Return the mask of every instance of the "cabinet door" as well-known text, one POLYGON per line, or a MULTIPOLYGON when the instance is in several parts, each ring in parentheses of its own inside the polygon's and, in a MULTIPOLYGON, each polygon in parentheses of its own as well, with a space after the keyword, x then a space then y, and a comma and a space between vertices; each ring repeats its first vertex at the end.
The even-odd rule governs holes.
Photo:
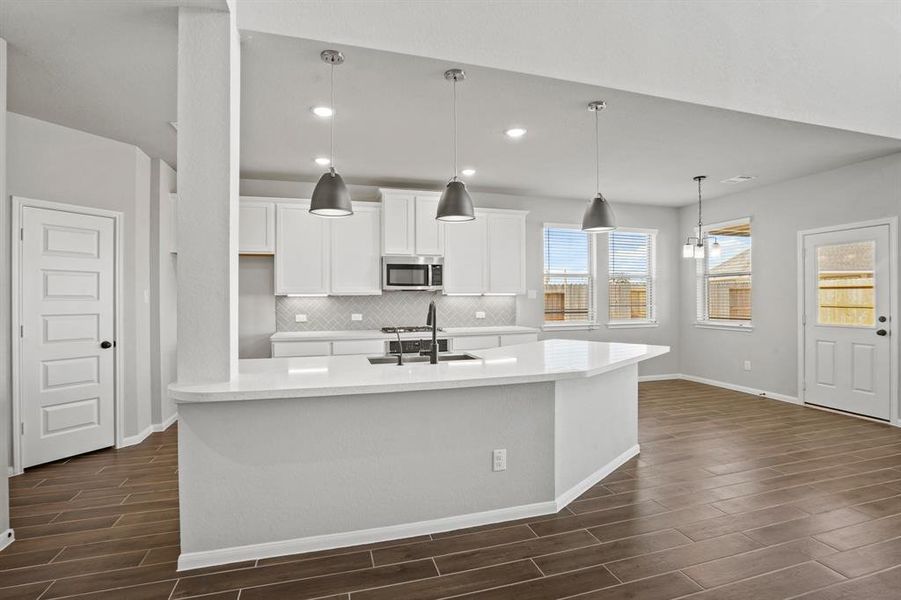
POLYGON ((246 254, 269 254, 275 251, 275 207, 273 202, 242 201, 239 210, 239 253, 246 254))
POLYGON ((487 219, 488 239, 487 292, 497 294, 519 294, 525 292, 525 215, 516 214, 490 213, 487 219))
POLYGON ((368 207, 355 203, 353 215, 331 220, 330 265, 330 292, 335 295, 381 295, 380 281, 379 228, 380 211, 378 206, 368 207))
POLYGON ((487 246, 487 224, 485 215, 480 215, 477 211, 475 220, 471 221, 445 224, 444 290, 445 294, 482 294, 485 290, 485 273, 487 246))
POLYGON ((388 255, 415 255, 415 229, 414 216, 415 208, 413 195, 395 194, 383 194, 382 201, 382 253, 388 255))
POLYGON ((442 255, 444 251, 444 228, 440 222, 436 220, 437 208, 440 196, 415 196, 415 254, 420 255, 442 255))
POLYGON ((279 204, 277 210, 277 226, 275 268, 275 291, 276 295, 293 294, 327 294, 329 290, 329 220, 309 213, 307 204, 298 205, 279 204))

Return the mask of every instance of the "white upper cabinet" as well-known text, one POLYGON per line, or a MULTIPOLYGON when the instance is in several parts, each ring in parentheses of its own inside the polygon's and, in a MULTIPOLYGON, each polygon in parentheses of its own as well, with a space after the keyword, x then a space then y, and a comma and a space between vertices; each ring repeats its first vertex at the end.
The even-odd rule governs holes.
POLYGON ((490 212, 486 215, 487 229, 487 293, 498 294, 525 294, 525 212, 515 211, 505 211, 503 212, 490 212))
POLYGON ((382 254, 387 255, 410 255, 441 256, 444 251, 444 227, 435 219, 440 194, 436 192, 408 192, 400 190, 381 190, 382 208, 382 254))
POLYGON ((275 205, 272 201, 246 200, 242 198, 239 210, 239 254, 271 254, 275 251, 276 213, 275 205))
POLYGON ((444 255, 444 225, 436 219, 438 203, 440 199, 440 194, 432 195, 415 195, 415 255, 444 255))
POLYGON ((353 206, 354 212, 352 216, 330 219, 330 293, 336 295, 381 295, 379 246, 380 238, 380 207, 375 204, 367 205, 356 201, 353 206))
POLYGON ((414 255, 416 251, 415 234, 415 198, 414 194, 388 193, 382 193, 382 255, 414 255))
POLYGON ((330 219, 309 214, 309 201, 290 204, 277 204, 277 227, 275 265, 275 291, 276 295, 295 294, 328 294, 329 288, 330 219))
POLYGON ((449 294, 482 294, 486 289, 487 223, 484 213, 476 209, 476 220, 445 224, 444 293, 449 294))

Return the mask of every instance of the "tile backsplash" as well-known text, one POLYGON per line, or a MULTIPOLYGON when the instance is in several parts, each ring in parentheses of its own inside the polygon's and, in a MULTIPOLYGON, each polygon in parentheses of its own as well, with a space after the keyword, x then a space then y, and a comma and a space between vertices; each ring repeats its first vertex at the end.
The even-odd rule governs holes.
POLYGON ((516 324, 516 301, 514 296, 445 296, 439 293, 410 291, 406 292, 387 292, 380 296, 276 297, 276 331, 346 330, 377 329, 385 326, 402 325, 425 325, 429 302, 435 300, 438 306, 438 327, 498 326, 516 324), (295 322, 296 314, 306 314, 307 322, 295 322), (362 321, 351 321, 351 314, 362 314, 362 321), (485 318, 477 319, 476 312, 484 312, 485 318))

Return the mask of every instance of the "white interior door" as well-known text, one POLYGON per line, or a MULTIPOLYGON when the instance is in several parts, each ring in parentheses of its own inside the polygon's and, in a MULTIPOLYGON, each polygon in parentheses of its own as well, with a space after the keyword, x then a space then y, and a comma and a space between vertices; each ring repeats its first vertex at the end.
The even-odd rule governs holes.
POLYGON ((804 400, 809 403, 862 415, 889 420, 891 416, 891 316, 892 285, 890 267, 890 234, 888 225, 876 225, 845 230, 804 235, 804 400))
POLYGON ((19 370, 23 467, 28 467, 115 444, 114 409, 114 329, 115 259, 114 222, 112 218, 25 206, 22 210, 22 227, 20 261, 20 294, 21 354, 19 370))

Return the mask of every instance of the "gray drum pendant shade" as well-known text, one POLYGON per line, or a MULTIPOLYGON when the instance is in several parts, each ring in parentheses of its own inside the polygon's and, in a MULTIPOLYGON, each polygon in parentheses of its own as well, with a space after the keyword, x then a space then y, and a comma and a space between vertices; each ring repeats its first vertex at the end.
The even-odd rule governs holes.
POLYGON ((454 178, 447 185, 440 198, 437 209, 436 219, 443 221, 469 221, 475 218, 473 206, 471 198, 463 182, 454 178))
MULTIPOLYGON (((352 204, 349 192, 341 176, 335 172, 334 145, 334 122, 337 111, 332 114, 330 125, 330 157, 331 165, 328 172, 322 175, 315 187, 311 199, 309 212, 316 215, 326 217, 338 217, 349 216, 353 214, 352 204)), ((331 106, 334 112, 334 66, 344 63, 344 57, 341 52, 334 50, 326 50, 319 54, 324 63, 330 64, 331 72, 330 80, 331 106)))
POLYGON ((583 215, 582 230, 588 232, 604 232, 616 229, 616 220, 612 208, 600 191, 599 174, 599 144, 598 113, 606 108, 606 103, 602 101, 595 101, 588 104, 588 109, 595 113, 596 155, 596 195, 588 204, 583 215))
POLYGON ((334 169, 330 169, 327 173, 323 174, 317 183, 312 195, 309 212, 321 216, 331 217, 348 216, 353 213, 350 195, 344 182, 340 175, 336 173, 334 169))
POLYGON ((610 205, 600 192, 594 199, 590 201, 583 215, 582 226, 582 231, 593 232, 597 232, 610 231, 616 229, 616 218, 610 205))
POLYGON ((440 221, 453 222, 471 221, 475 219, 474 211, 471 197, 466 189, 465 184, 457 178, 457 126, 456 83, 465 79, 465 73, 459 69, 450 69, 444 73, 445 79, 453 83, 453 153, 454 176, 448 183, 439 201, 435 218, 440 221))

